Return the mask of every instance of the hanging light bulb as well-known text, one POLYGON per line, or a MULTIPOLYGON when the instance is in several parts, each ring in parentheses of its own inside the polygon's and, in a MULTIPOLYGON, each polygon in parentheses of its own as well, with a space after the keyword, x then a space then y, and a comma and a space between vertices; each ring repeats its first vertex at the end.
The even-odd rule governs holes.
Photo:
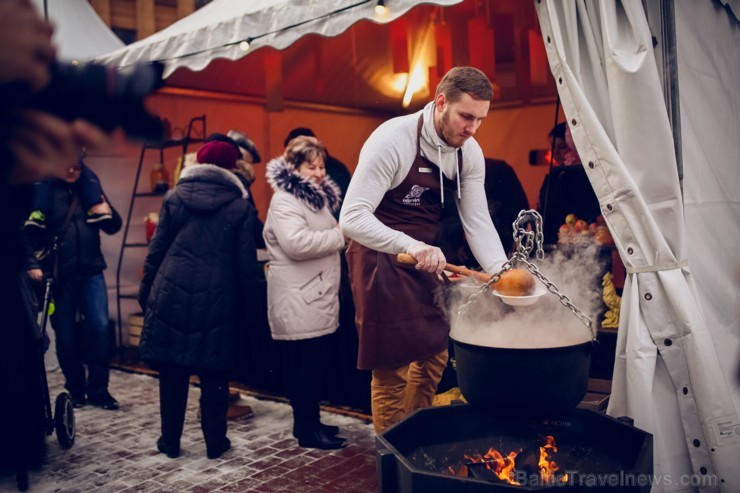
POLYGON ((248 39, 243 41, 239 44, 239 48, 243 51, 247 52, 250 48, 250 40, 248 37, 248 39))
POLYGON ((388 13, 388 9, 385 5, 385 1, 383 0, 378 0, 376 5, 375 8, 375 14, 381 17, 385 17, 388 13))

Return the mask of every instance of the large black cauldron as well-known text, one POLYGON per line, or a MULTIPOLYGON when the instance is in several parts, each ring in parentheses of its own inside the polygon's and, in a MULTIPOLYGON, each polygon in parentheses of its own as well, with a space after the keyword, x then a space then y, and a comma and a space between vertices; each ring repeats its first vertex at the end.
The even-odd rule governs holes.
POLYGON ((487 347, 461 342, 453 339, 456 362, 457 378, 460 389, 466 400, 477 407, 500 414, 525 413, 530 415, 567 411, 577 406, 585 395, 588 384, 592 342, 562 347, 529 349, 522 349, 487 347))

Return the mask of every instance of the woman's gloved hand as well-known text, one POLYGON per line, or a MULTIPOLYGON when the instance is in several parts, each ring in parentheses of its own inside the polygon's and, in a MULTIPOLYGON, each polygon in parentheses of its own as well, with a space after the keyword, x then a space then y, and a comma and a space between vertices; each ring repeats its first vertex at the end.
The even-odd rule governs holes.
POLYGON ((440 248, 429 245, 422 242, 419 242, 413 246, 406 252, 417 260, 416 269, 439 274, 446 268, 446 259, 440 248))

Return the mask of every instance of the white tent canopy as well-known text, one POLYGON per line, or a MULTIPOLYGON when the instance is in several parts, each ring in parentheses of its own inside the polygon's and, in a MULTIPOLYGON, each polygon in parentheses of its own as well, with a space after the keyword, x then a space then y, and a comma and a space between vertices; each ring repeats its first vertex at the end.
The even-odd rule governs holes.
POLYGON ((459 3, 463 0, 438 0, 421 2, 412 0, 386 0, 387 14, 380 16, 375 11, 377 2, 373 0, 328 0, 319 2, 308 0, 215 0, 165 29, 115 52, 99 58, 103 62, 115 64, 122 67, 139 62, 164 61, 166 65, 165 76, 169 76, 179 68, 185 67, 195 71, 203 70, 212 60, 219 58, 237 60, 258 48, 268 46, 278 49, 284 49, 306 34, 317 34, 329 37, 338 35, 357 22, 364 19, 384 23, 393 21, 415 6, 426 3, 448 6, 459 3))
MULTIPOLYGON (((673 141, 652 44, 652 37, 641 1, 536 0, 547 53, 573 137, 629 275, 624 288, 615 368, 609 414, 633 416, 636 425, 654 434, 655 483, 652 491, 703 491, 737 492, 740 488, 740 420, 730 392, 737 384, 728 382, 710 333, 692 271, 689 267, 687 243, 701 244, 708 257, 721 258, 725 238, 688 236, 673 141)), ((737 144, 737 89, 705 102, 730 105, 728 123, 716 140, 725 149, 717 154, 730 159, 722 164, 701 155, 693 141, 690 179, 715 167, 723 175, 737 177, 737 154, 726 156, 737 144)), ((699 91, 687 91, 693 112, 682 114, 683 125, 702 125, 702 119, 712 119, 715 109, 696 103, 699 91)), ((737 181, 727 186, 725 199, 737 209, 737 181)), ((693 206, 694 218, 716 225, 709 208, 702 212, 693 206)), ((714 24, 693 26, 700 39, 716 29, 714 24)), ((723 226, 737 238, 738 218, 723 226)), ((695 7, 713 8, 712 1, 688 2, 695 7)), ((707 186, 698 186, 696 197, 706 197, 707 186)), ((731 275, 726 268, 719 282, 731 275)), ((729 313, 733 308, 726 305, 719 309, 729 313)), ((728 46, 737 45, 737 29, 733 40, 728 46)), ((736 54, 730 65, 739 66, 736 54)))
MULTIPOLYGON (((53 40, 58 49, 58 56, 63 60, 75 60, 79 61, 88 60, 121 48, 124 44, 105 24, 86 0, 47 0, 49 20, 53 22, 56 27, 53 40)), ((43 0, 33 0, 39 11, 43 14, 43 0)))

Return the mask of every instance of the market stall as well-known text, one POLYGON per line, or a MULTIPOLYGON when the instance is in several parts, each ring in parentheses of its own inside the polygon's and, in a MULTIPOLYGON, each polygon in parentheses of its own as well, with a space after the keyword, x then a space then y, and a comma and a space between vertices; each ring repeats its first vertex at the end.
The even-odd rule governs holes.
MULTIPOLYGON (((354 170, 361 145, 379 124, 397 114, 417 110, 427 101, 438 79, 453 63, 478 63, 492 76, 497 73, 497 99, 479 140, 488 155, 500 157, 512 164, 533 201, 546 169, 525 162, 529 149, 546 147, 554 100, 554 86, 546 68, 544 54, 532 6, 512 3, 484 7, 473 2, 436 2, 439 6, 409 2, 386 2, 387 15, 376 14, 376 2, 338 2, 324 6, 286 9, 285 2, 223 8, 229 2, 215 2, 155 35, 99 59, 124 65, 140 60, 163 59, 167 65, 166 87, 149 102, 154 111, 171 122, 173 140, 182 137, 189 118, 206 114, 209 131, 244 130, 267 159, 282 152, 284 136, 294 127, 309 126, 327 146, 330 153, 354 170), (499 43, 495 53, 477 54, 476 41, 480 35, 499 43), (241 44, 249 32, 249 47, 241 44)), ((118 205, 128 203, 133 178, 130 163, 138 160, 138 148, 121 148, 94 161, 117 185, 112 198, 118 205)), ((260 381, 280 382, 276 370, 266 362, 274 360, 269 351, 257 350, 246 374, 261 375, 260 381)), ((351 307, 342 314, 349 327, 343 331, 342 367, 352 371, 356 344, 351 307)), ((122 275, 124 291, 131 294, 136 290, 142 254, 128 251, 122 275)), ((263 219, 271 193, 264 179, 264 166, 256 165, 257 179, 251 190, 263 219)), ((133 242, 143 241, 143 217, 157 208, 156 198, 147 205, 141 200, 132 216, 133 242)), ((171 176, 182 150, 166 150, 163 158, 171 176)), ((262 329, 255 347, 264 348, 270 336, 262 329)), ((123 301, 125 332, 127 313, 137 308, 132 301, 123 301)), ((143 168, 144 180, 157 160, 153 157, 143 168)), ((120 242, 110 245, 110 251, 118 253, 120 242)))

